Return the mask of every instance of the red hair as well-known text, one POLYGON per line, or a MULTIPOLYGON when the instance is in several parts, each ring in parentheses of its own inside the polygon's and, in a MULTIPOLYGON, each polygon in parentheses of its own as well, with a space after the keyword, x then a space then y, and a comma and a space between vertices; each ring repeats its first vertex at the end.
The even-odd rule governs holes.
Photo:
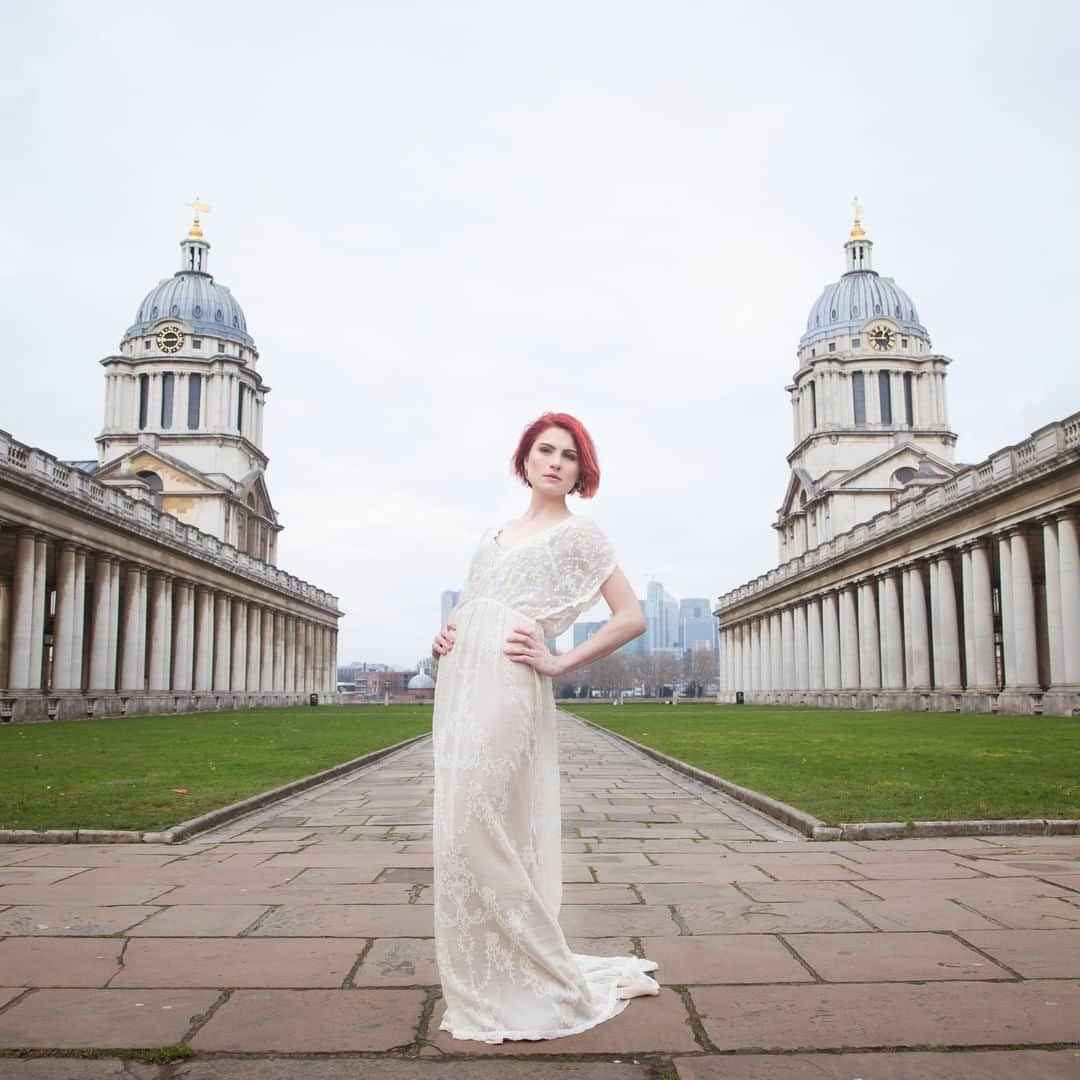
POLYGON ((528 486, 528 481, 525 468, 525 462, 536 440, 543 431, 552 426, 561 428, 569 433, 574 441, 578 456, 579 475, 574 490, 578 491, 582 498, 592 498, 599 488, 600 472, 594 443, 588 431, 578 419, 567 413, 545 412, 524 429, 512 459, 512 471, 528 486))

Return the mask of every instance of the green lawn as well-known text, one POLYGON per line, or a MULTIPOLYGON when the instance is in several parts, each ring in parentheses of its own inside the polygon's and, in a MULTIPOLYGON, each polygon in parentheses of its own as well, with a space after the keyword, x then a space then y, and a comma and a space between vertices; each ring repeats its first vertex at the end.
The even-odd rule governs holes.
POLYGON ((763 706, 629 704, 621 707, 583 703, 565 707, 608 728, 731 781, 777 798, 834 825, 841 822, 1080 817, 1080 719, 1064 718, 807 709, 763 706))
POLYGON ((431 705, 301 707, 15 725, 0 727, 0 828, 93 828, 159 830, 431 729, 431 705))

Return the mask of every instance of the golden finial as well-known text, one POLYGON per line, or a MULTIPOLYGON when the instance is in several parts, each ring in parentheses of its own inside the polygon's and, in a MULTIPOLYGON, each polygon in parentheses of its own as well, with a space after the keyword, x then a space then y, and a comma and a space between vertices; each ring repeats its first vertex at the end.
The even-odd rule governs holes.
POLYGON ((200 223, 200 214, 212 212, 212 206, 206 203, 201 202, 198 195, 193 202, 187 202, 184 204, 194 209, 194 217, 193 222, 187 234, 189 239, 201 240, 203 236, 200 223))
POLYGON ((854 222, 850 234, 850 239, 864 239, 866 234, 862 227, 861 218, 863 207, 858 197, 859 196, 855 196, 852 203, 854 210, 854 222))

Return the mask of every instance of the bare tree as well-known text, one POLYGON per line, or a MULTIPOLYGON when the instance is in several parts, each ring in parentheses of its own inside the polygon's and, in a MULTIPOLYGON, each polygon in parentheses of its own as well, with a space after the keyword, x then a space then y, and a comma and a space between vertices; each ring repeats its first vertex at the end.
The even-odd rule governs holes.
POLYGON ((698 648, 693 651, 691 657, 691 674, 695 684, 696 692, 695 696, 700 697, 705 686, 710 682, 714 681, 717 675, 717 659, 715 651, 710 647, 708 648, 698 648))

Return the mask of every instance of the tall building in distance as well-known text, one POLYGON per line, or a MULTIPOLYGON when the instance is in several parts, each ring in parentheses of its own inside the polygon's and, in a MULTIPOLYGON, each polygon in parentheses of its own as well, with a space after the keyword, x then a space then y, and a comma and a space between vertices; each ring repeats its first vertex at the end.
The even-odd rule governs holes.
POLYGON ((718 642, 718 632, 717 623, 711 611, 711 605, 707 598, 684 598, 679 603, 679 644, 682 649, 689 651, 702 647, 706 647, 716 650, 718 642))

